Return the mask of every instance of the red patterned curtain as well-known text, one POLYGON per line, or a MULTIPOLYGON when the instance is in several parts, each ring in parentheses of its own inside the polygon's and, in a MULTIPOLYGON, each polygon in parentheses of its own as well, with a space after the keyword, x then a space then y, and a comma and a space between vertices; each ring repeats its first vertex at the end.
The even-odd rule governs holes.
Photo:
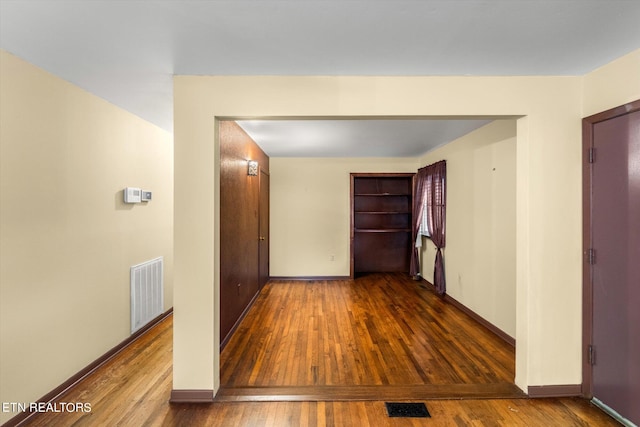
MULTIPOLYGON (((427 172, 426 167, 418 170, 416 177, 414 202, 413 209, 413 219, 412 242, 417 242, 418 234, 422 220, 424 200, 424 190, 427 183, 427 172)), ((419 248, 414 244, 411 256, 410 265, 410 275, 415 277, 419 276, 421 272, 420 268, 420 264, 419 248)))
POLYGON ((425 194, 429 201, 427 210, 429 231, 433 242, 437 249, 434 271, 434 284, 437 291, 440 295, 444 295, 446 291, 446 285, 444 265, 442 250, 446 244, 446 161, 442 160, 427 167, 428 183, 425 194))
MULTIPOLYGON (((438 294, 444 295, 446 291, 446 285, 443 255, 442 251, 446 244, 446 161, 443 160, 420 169, 416 179, 416 194, 414 202, 414 228, 413 232, 414 242, 418 239, 417 235, 422 219, 423 211, 427 216, 427 224, 430 238, 437 248, 434 271, 434 285, 438 294), (423 209, 424 199, 426 199, 426 209, 423 209)), ((410 273, 415 276, 420 274, 418 248, 414 248, 411 260, 410 273)))

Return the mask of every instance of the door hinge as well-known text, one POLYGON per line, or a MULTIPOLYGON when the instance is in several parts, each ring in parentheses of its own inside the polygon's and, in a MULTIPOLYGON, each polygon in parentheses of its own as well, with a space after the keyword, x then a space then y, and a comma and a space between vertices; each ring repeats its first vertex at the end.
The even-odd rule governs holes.
POLYGON ((595 148, 591 147, 593 148, 589 148, 588 153, 588 162, 590 163, 594 163, 595 161, 595 148))
POLYGON ((595 263, 595 251, 593 248, 589 248, 587 252, 587 260, 590 265, 594 265, 595 263))
POLYGON ((593 345, 589 345, 588 348, 588 361, 590 365, 595 365, 595 351, 593 345))

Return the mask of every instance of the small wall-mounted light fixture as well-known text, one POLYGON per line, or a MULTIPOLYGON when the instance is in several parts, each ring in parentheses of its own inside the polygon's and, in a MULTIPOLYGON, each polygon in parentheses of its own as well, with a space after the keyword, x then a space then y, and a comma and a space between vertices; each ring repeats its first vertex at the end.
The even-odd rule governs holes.
POLYGON ((258 174, 258 163, 257 161, 249 160, 248 163, 248 175, 251 176, 257 176, 258 174))

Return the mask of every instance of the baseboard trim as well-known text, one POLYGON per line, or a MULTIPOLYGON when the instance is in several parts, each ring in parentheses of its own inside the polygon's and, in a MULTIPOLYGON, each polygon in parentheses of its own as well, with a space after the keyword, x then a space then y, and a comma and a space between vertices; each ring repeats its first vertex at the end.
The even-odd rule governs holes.
MULTIPOLYGON (((49 403, 54 401, 61 397, 77 384, 110 360, 167 317, 173 313, 173 307, 152 320, 140 329, 81 370, 57 387, 36 401, 38 403, 49 403)), ((2 427, 12 427, 20 425, 29 419, 36 412, 22 412, 7 421, 2 427)))
POLYGON ((579 384, 572 384, 570 385, 556 385, 534 386, 529 386, 527 392, 530 398, 545 398, 568 397, 582 396, 582 386, 579 384))
POLYGON ((171 391, 170 403, 210 403, 214 401, 214 391, 209 389, 194 389, 190 390, 186 389, 175 389, 171 391))
POLYGON ((516 343, 515 339, 467 307, 458 301, 448 295, 445 295, 444 299, 448 302, 467 314, 475 320, 511 346, 515 347, 516 343))
MULTIPOLYGON (((479 315, 475 312, 447 294, 445 294, 443 298, 444 300, 457 308, 461 311, 468 315, 483 326, 489 330, 494 334, 513 347, 516 345, 516 340, 512 337, 479 315)), ((423 278, 420 280, 435 292, 435 286, 423 278)))
POLYGON ((269 280, 280 281, 313 281, 334 280, 351 280, 351 276, 272 276, 269 280))

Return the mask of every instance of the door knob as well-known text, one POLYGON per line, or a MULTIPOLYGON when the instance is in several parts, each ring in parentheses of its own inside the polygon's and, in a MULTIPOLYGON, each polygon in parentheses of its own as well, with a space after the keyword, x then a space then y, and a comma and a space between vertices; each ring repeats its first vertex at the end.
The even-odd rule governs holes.
POLYGON ((264 241, 265 239, 265 237, 261 236, 259 238, 260 241, 264 241))

